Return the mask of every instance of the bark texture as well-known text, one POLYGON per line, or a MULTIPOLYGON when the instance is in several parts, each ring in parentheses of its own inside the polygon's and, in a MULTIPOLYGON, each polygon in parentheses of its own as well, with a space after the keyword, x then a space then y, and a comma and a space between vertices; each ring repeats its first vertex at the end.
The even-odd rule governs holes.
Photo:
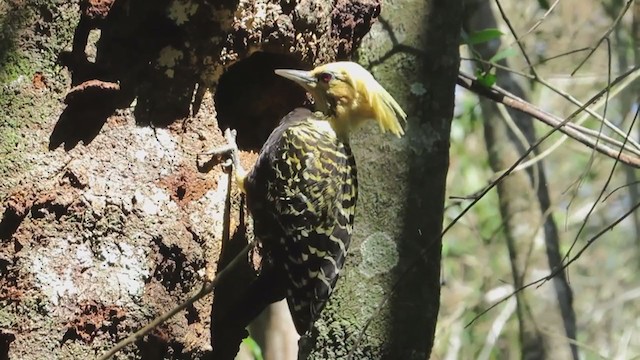
MULTIPOLYGON (((206 2, 195 0, 45 0, 29 1, 11 0, 0 3, 0 152, 0 359, 95 358, 117 341, 177 304, 199 288, 205 275, 216 272, 224 233, 228 240, 247 241, 242 228, 237 232, 239 196, 219 167, 204 175, 196 165, 196 154, 223 143, 219 126, 237 128, 242 150, 257 150, 281 116, 306 101, 305 93, 295 85, 272 74, 276 67, 305 68, 348 56, 379 13, 379 0, 292 1, 232 0, 206 2), (225 218, 225 208, 233 209, 225 218)), ((208 297, 121 352, 121 358, 157 359, 206 358, 210 352, 209 330, 212 298, 208 297)), ((244 167, 250 166, 255 154, 242 152, 244 167)))
POLYGON ((303 339, 313 344, 310 359, 343 359, 353 350, 353 359, 427 359, 431 350, 439 305, 440 285, 440 253, 445 180, 448 166, 449 132, 453 108, 454 88, 458 65, 458 45, 462 11, 461 1, 439 0, 417 1, 385 1, 379 21, 365 38, 358 53, 357 60, 371 71, 381 83, 399 102, 410 116, 405 139, 393 139, 380 133, 374 125, 364 130, 352 141, 358 167, 360 189, 353 241, 343 276, 310 339, 303 339), (369 328, 362 329, 370 319, 369 328), (360 338, 362 330, 367 332, 360 338))

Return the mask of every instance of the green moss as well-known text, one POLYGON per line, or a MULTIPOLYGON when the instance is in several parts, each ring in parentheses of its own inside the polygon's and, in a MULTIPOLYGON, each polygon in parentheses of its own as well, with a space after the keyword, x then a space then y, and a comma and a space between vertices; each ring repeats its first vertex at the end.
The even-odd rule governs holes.
MULTIPOLYGON (((8 11, 7 20, 0 23, 0 82, 5 86, 25 75, 30 80, 36 71, 43 72, 49 80, 60 76, 61 68, 57 65, 58 57, 63 49, 70 46, 74 31, 79 19, 79 11, 76 1, 70 2, 58 0, 42 0, 38 1, 32 1, 22 6, 15 5, 8 11)), ((61 84, 51 80, 49 85, 59 89, 61 84)))
POLYGON ((341 359, 346 358, 348 352, 355 348, 353 359, 381 359, 384 349, 384 338, 370 334, 385 334, 388 317, 387 307, 379 308, 380 303, 386 293, 384 289, 389 287, 390 276, 384 274, 370 278, 361 273, 358 266, 351 266, 339 281, 338 286, 318 321, 314 324, 314 341, 313 352, 309 355, 309 359, 341 359), (366 323, 372 318, 364 335, 358 340, 366 323))
POLYGON ((12 87, 11 83, 15 81, 20 82, 20 76, 23 75, 28 74, 33 72, 32 64, 30 63, 28 59, 14 52, 12 52, 4 55, 4 59, 2 61, 3 65, 0 71, 0 83, 6 86, 12 87))
POLYGON ((71 43, 75 27, 78 21, 79 13, 77 2, 70 2, 55 0, 35 0, 19 6, 15 4, 5 5, 6 13, 0 21, 0 176, 25 170, 26 164, 23 153, 32 150, 26 147, 33 142, 29 137, 35 129, 51 119, 61 106, 61 100, 68 83, 67 74, 57 63, 59 54, 71 43), (33 79, 37 72, 42 74, 47 88, 39 89, 33 86, 33 79))
POLYGON ((12 311, 12 307, 8 306, 3 306, 1 307, 0 308, 0 328, 11 328, 15 325, 16 321, 15 316, 14 316, 12 311))

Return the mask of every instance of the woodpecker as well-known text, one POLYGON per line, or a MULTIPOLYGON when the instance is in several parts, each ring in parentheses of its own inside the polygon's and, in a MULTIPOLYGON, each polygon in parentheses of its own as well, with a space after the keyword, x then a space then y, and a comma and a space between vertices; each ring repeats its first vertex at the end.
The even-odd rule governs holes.
POLYGON ((351 239, 358 189, 356 162, 349 143, 349 135, 368 120, 375 120, 382 131, 402 137, 407 115, 389 93, 361 66, 352 62, 335 62, 317 67, 311 71, 276 69, 276 74, 291 80, 303 87, 313 97, 316 111, 300 108, 294 110, 282 119, 262 148, 255 164, 248 172, 241 168, 235 143, 231 155, 239 188, 245 193, 249 211, 254 222, 254 233, 260 245, 263 262, 257 282, 266 278, 254 293, 271 292, 268 303, 286 298, 297 331, 301 336, 309 330, 329 299, 344 264, 351 239))

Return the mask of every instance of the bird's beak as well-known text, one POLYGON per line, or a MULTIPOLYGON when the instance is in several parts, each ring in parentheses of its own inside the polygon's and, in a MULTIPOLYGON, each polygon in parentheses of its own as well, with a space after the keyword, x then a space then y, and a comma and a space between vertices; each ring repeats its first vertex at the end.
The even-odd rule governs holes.
POLYGON ((275 72, 278 75, 293 81, 300 85, 307 90, 312 90, 316 87, 317 83, 317 79, 308 71, 297 70, 283 69, 276 69, 275 72))

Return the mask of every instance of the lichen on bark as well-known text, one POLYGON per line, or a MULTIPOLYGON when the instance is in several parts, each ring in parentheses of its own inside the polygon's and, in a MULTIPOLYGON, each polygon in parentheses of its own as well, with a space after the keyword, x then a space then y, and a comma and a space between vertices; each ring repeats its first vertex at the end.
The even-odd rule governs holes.
MULTIPOLYGON (((223 143, 218 119, 245 132, 270 131, 268 124, 306 100, 301 89, 279 91, 272 68, 283 66, 305 68, 347 56, 378 14, 380 2, 375 0, 321 2, 301 1, 93 0, 72 1, 42 0, 27 2, 13 0, 0 6, 10 16, 2 17, 2 44, 10 44, 0 56, 0 113, 2 117, 0 207, 0 355, 23 359, 60 358, 93 358, 154 317, 174 306, 200 287, 207 269, 215 269, 221 246, 222 215, 228 190, 232 192, 234 215, 229 227, 233 232, 237 225, 238 193, 236 188, 227 189, 227 176, 217 167, 209 174, 198 173, 195 155, 223 143), (238 89, 245 89, 241 110, 269 114, 260 118, 235 109, 220 117, 238 89), (254 78, 244 81, 230 70, 244 63, 254 78), (261 126, 245 121, 259 119, 261 126), (251 93, 246 85, 258 84, 251 93), (221 86, 226 73, 227 86, 221 86)), ((123 358, 203 358, 209 353, 210 297, 170 320, 121 354, 123 358)), ((242 152, 243 163, 248 168, 256 155, 242 152)))

